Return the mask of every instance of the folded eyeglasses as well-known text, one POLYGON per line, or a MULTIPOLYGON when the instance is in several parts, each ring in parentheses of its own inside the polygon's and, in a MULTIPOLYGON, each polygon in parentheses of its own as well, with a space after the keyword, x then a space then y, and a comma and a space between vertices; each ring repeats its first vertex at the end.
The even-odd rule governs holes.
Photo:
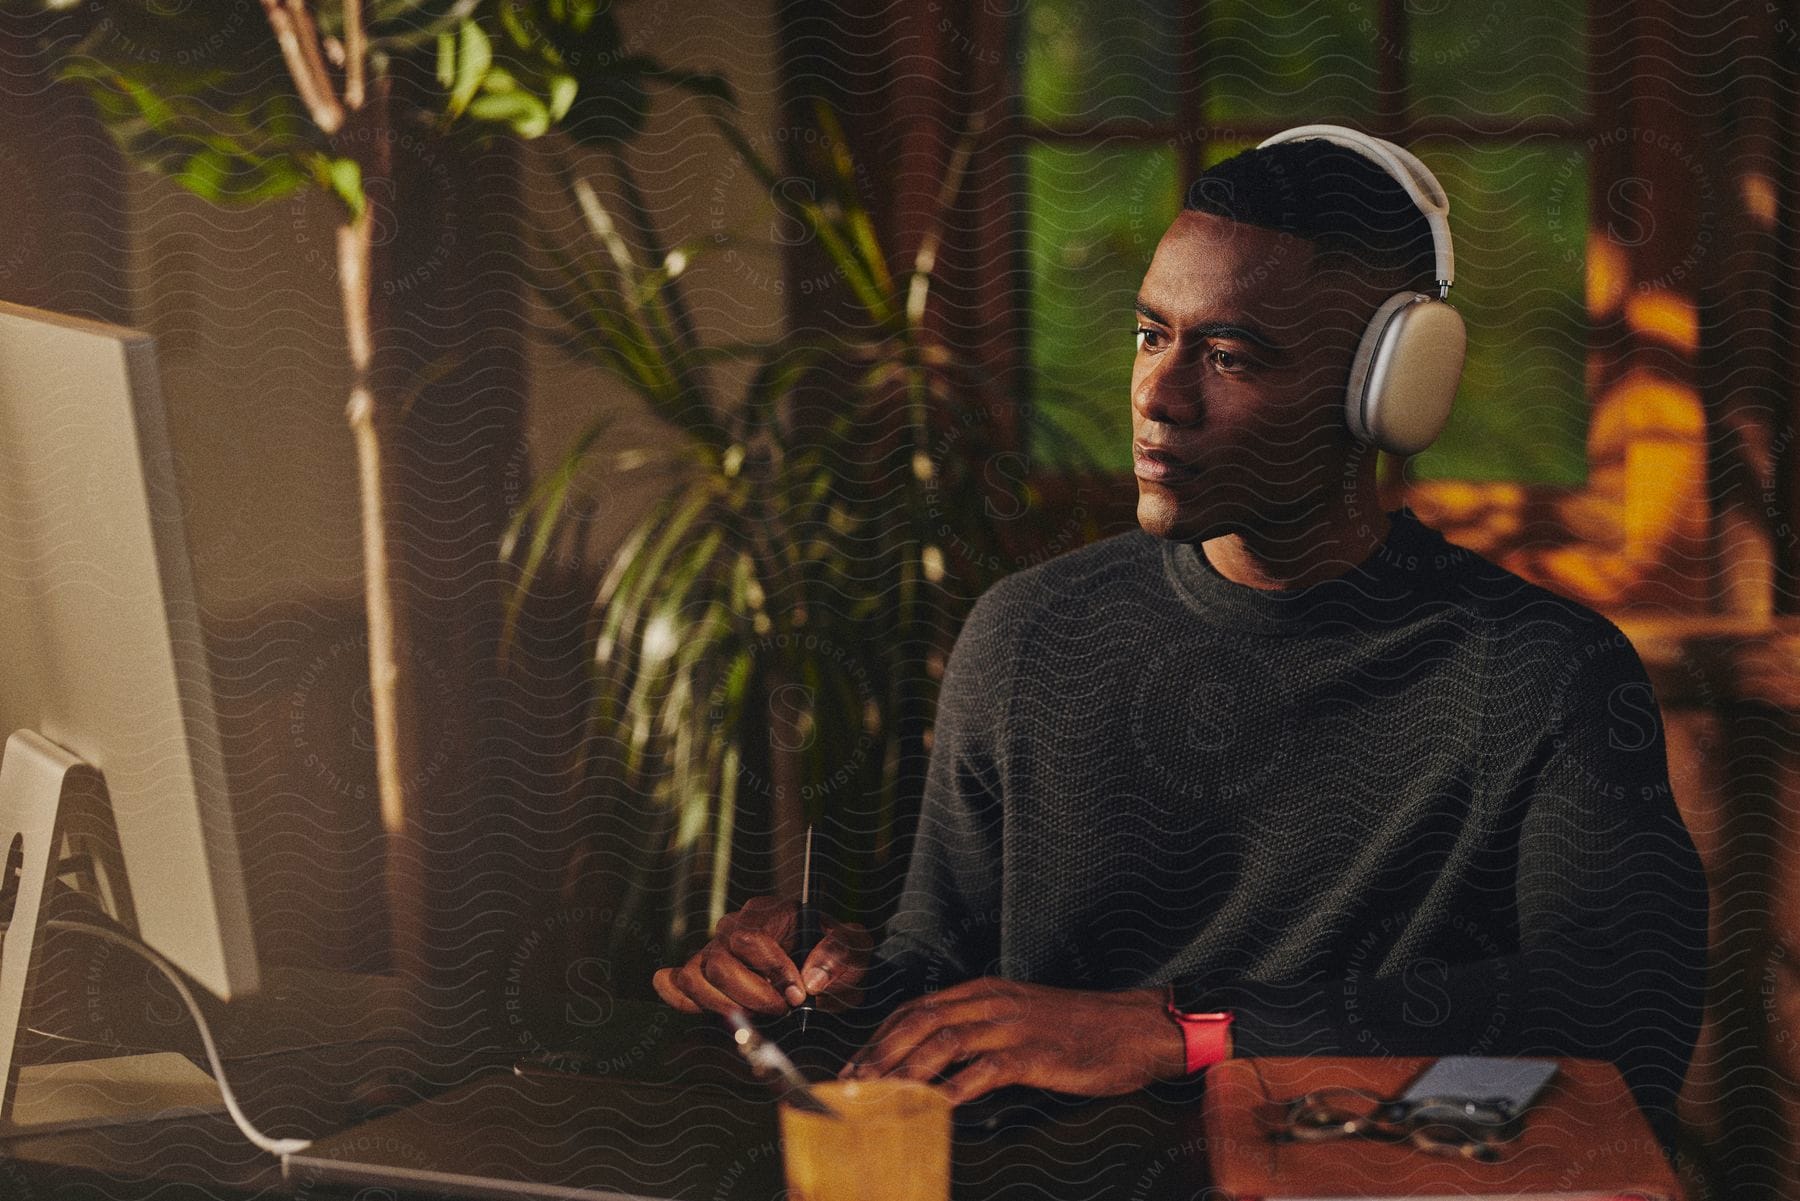
POLYGON ((1401 1101, 1374 1092, 1348 1087, 1325 1087, 1288 1101, 1274 1103, 1280 1116, 1270 1134, 1279 1142, 1326 1142, 1350 1137, 1409 1142, 1422 1150, 1490 1162, 1500 1158, 1504 1144, 1517 1137, 1522 1127, 1521 1115, 1506 1100, 1435 1096, 1401 1101))

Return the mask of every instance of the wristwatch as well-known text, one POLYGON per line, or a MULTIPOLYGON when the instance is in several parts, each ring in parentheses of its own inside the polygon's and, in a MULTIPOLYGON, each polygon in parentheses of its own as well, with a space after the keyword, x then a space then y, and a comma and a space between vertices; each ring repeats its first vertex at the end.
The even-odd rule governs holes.
POLYGON ((1229 1028, 1234 1016, 1230 1011, 1194 1012, 1182 1010, 1175 1002, 1175 986, 1170 984, 1165 995, 1165 1010, 1180 1032, 1184 1043, 1187 1073, 1191 1075, 1227 1058, 1229 1053, 1229 1028))

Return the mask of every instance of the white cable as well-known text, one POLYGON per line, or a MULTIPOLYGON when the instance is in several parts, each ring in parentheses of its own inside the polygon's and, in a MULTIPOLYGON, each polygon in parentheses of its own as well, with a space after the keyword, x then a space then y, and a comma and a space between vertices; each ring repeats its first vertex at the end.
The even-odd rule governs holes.
POLYGON ((311 1146, 311 1139, 271 1139, 255 1128, 242 1111, 230 1086, 210 1028, 193 995, 172 964, 152 948, 98 924, 66 919, 50 919, 41 923, 44 927, 85 932, 133 951, 155 965, 175 987, 196 1023, 216 1083, 228 1112, 239 1129, 249 1141, 260 1149, 278 1156, 298 1153, 311 1146))

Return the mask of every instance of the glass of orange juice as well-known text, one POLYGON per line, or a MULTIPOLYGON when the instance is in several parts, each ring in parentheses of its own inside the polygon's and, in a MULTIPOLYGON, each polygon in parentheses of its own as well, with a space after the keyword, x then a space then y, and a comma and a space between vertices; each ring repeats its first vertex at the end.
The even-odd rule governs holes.
POLYGON ((932 1085, 899 1077, 868 1080, 831 1081, 810 1086, 813 1093, 840 1115, 836 1118, 781 1105, 779 1118, 784 1146, 784 1163, 791 1201, 947 1201, 949 1195, 952 1107, 946 1094, 932 1085))

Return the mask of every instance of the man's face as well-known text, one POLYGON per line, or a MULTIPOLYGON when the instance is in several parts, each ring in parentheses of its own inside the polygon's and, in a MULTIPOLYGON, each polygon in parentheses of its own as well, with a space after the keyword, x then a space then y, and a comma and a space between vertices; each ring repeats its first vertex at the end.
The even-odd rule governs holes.
POLYGON ((1342 410, 1350 363, 1363 326, 1385 292, 1339 271, 1317 271, 1313 245, 1293 236, 1185 209, 1161 239, 1136 300, 1138 348, 1130 384, 1140 526, 1156 536, 1196 542, 1228 533, 1266 530, 1350 498, 1361 454, 1347 429, 1342 410))

